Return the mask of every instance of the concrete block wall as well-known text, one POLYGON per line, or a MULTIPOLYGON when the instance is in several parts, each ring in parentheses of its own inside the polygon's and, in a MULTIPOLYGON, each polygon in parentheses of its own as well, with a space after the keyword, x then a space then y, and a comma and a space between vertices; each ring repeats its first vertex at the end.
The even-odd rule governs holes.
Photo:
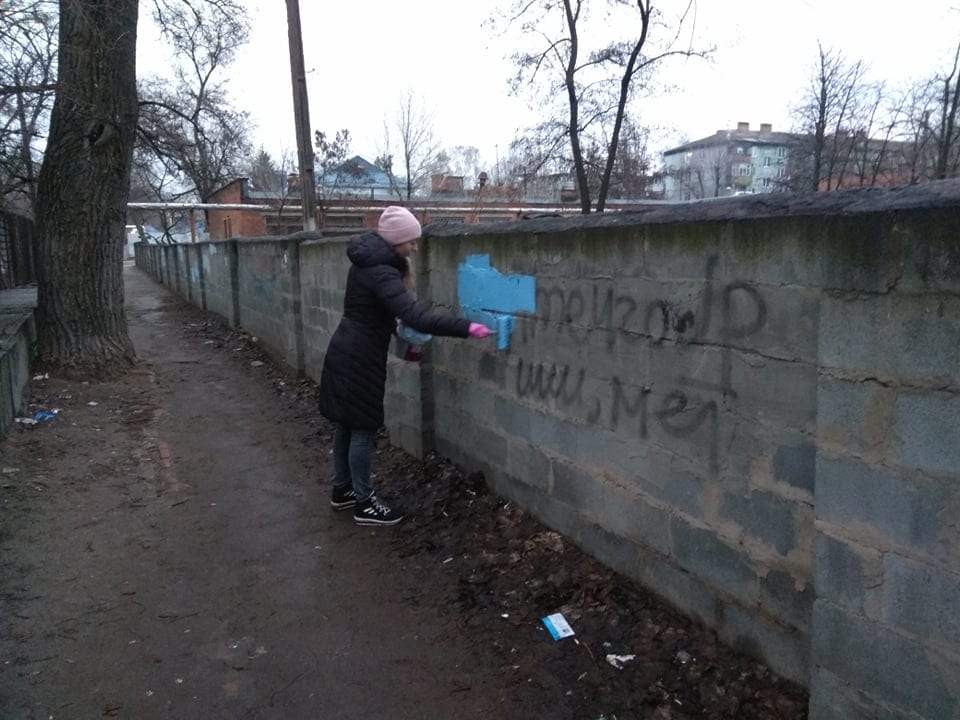
POLYGON ((198 274, 201 285, 199 293, 203 300, 202 304, 196 303, 204 309, 217 314, 227 320, 231 326, 237 326, 239 322, 239 298, 235 290, 237 286, 237 242, 210 242, 196 245, 199 255, 198 274))
POLYGON ((190 300, 192 294, 190 290, 190 277, 187 250, 189 246, 179 244, 171 246, 172 250, 171 258, 172 262, 171 269, 171 284, 176 292, 184 298, 190 300))
POLYGON ((256 337, 275 358, 298 373, 303 367, 303 326, 301 320, 301 305, 299 240, 278 241, 271 239, 237 241, 237 273, 238 317, 239 325, 256 337))
POLYGON ((427 242, 434 301, 455 303, 456 266, 469 253, 488 253, 493 268, 536 278, 536 313, 517 320, 508 351, 496 351, 493 342, 436 347, 434 375, 435 440, 439 451, 468 466, 482 468, 498 489, 622 572, 650 584, 675 605, 702 618, 729 642, 748 649, 763 647, 766 658, 783 674, 806 682, 812 606, 813 468, 817 381, 817 291, 785 276, 784 269, 806 250, 781 242, 782 225, 765 220, 736 226, 719 222, 691 225, 616 225, 585 232, 577 227, 525 237, 507 233, 481 239, 448 236, 427 242))
POLYGON ((207 309, 206 290, 203 273, 203 255, 206 247, 196 244, 183 245, 184 251, 185 273, 187 281, 187 296, 188 301, 203 309, 207 309))
POLYGON ((36 288, 22 288, 4 292, 0 302, 0 441, 10 433, 14 425, 14 420, 24 409, 26 389, 30 379, 30 348, 37 340, 34 312, 36 305, 36 288))
MULTIPOLYGON (((496 342, 435 339, 420 365, 390 358, 387 409, 390 438, 416 454, 434 447, 470 470, 482 470, 497 489, 607 563, 711 626, 728 642, 767 661, 774 670, 811 687, 810 718, 960 718, 960 456, 957 430, 960 408, 960 182, 950 181, 901 189, 755 197, 580 218, 531 220, 520 224, 428 228, 419 256, 419 296, 440 311, 459 313, 458 282, 466 257, 484 254, 497 271, 535 279, 536 310, 516 316, 508 350, 496 350, 496 342)), ((301 243, 298 279, 304 370, 318 380, 324 351, 340 314, 347 266, 344 240, 301 243)), ((262 277, 278 277, 286 237, 257 248, 262 277)), ((238 273, 239 304, 260 288, 238 273)), ((282 297, 256 300, 262 307, 287 312, 282 297)), ((141 263, 164 271, 170 259, 141 263)))
POLYGON ((347 242, 343 239, 313 240, 303 243, 300 248, 300 276, 301 310, 304 344, 304 372, 319 382, 326 348, 336 328, 341 316, 349 261, 346 256, 347 242))
POLYGON ((471 348, 456 348, 436 370, 436 446, 463 464, 483 468, 503 491, 604 560, 715 627, 726 641, 758 653, 780 672, 811 685, 811 717, 960 718, 960 574, 958 568, 960 489, 960 381, 960 185, 944 183, 926 200, 917 188, 884 195, 855 193, 819 199, 820 208, 731 222, 705 214, 684 223, 617 228, 624 218, 595 221, 588 231, 563 221, 546 223, 521 236, 491 231, 483 239, 449 233, 428 244, 434 265, 450 266, 469 252, 486 252, 494 266, 537 278, 537 313, 519 320, 510 352, 476 356, 471 348))
POLYGON ((174 259, 173 248, 158 248, 158 273, 160 281, 168 285, 171 289, 175 289, 175 285, 171 285, 172 278, 172 269, 174 267, 174 259))
POLYGON ((863 225, 848 247, 859 262, 830 265, 821 307, 815 505, 815 586, 813 653, 817 661, 812 674, 811 717, 960 718, 960 317, 960 213, 942 210, 863 225))

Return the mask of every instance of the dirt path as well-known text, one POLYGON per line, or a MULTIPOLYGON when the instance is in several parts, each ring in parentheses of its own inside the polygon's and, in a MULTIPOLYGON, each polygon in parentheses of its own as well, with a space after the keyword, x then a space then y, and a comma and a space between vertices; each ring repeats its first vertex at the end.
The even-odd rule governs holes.
POLYGON ((0 639, 0 718, 372 718, 505 717, 498 692, 457 635, 441 625, 429 604, 409 602, 421 593, 397 559, 388 555, 389 531, 357 528, 347 513, 332 513, 327 504, 328 457, 314 417, 307 416, 266 378, 268 365, 251 366, 238 337, 234 349, 203 335, 204 319, 132 268, 126 274, 130 331, 141 362, 136 371, 118 382, 79 386, 47 379, 33 383, 38 402, 59 411, 55 418, 15 434, 1 446, 3 635, 0 639))
POLYGON ((58 410, 53 419, 21 426, 0 445, 0 719, 261 720, 472 720, 614 720, 720 718, 743 720, 801 720, 806 717, 806 692, 718 643, 713 634, 659 603, 486 489, 481 476, 467 476, 435 454, 420 462, 381 442, 375 469, 385 497, 399 499, 409 518, 396 528, 362 529, 328 507, 330 428, 316 412, 315 386, 280 372, 251 340, 174 297, 134 268, 126 268, 127 313, 140 361, 135 371, 115 382, 85 385, 46 378, 32 382, 33 411, 58 410), (575 626, 577 637, 554 643, 539 618, 560 610, 575 626), (607 654, 636 655, 620 669, 604 661, 607 654))

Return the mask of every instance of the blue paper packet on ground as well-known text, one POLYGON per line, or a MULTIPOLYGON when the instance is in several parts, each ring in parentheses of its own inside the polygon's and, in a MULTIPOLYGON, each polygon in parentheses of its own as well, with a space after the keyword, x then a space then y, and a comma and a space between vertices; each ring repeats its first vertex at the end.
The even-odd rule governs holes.
POLYGON ((573 636, 575 633, 567 621, 561 613, 555 613, 542 618, 542 622, 550 633, 554 640, 559 640, 563 638, 573 636))

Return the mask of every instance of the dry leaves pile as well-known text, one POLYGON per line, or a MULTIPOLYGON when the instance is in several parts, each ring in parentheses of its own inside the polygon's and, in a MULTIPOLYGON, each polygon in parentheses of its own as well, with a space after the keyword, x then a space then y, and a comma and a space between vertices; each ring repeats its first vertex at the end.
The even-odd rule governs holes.
POLYGON ((394 543, 398 555, 417 558, 426 584, 433 577, 445 577, 451 608, 463 626, 492 644, 500 655, 505 678, 546 690, 572 717, 587 718, 718 718, 786 720, 806 718, 807 694, 803 688, 773 676, 766 667, 723 646, 710 631, 664 605, 630 581, 613 572, 515 506, 488 491, 481 474, 463 475, 456 467, 433 453, 421 462, 384 443, 378 460, 386 494, 399 500, 410 517, 396 532, 394 543), (575 637, 554 642, 541 623, 542 616, 560 612, 576 631, 575 637))

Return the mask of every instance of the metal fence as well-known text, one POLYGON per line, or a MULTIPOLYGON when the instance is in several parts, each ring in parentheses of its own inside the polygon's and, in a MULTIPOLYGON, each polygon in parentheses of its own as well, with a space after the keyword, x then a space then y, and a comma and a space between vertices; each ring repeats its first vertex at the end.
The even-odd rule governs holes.
POLYGON ((36 280, 34 243, 33 238, 34 225, 32 220, 23 216, 0 210, 0 290, 34 284, 36 280))

